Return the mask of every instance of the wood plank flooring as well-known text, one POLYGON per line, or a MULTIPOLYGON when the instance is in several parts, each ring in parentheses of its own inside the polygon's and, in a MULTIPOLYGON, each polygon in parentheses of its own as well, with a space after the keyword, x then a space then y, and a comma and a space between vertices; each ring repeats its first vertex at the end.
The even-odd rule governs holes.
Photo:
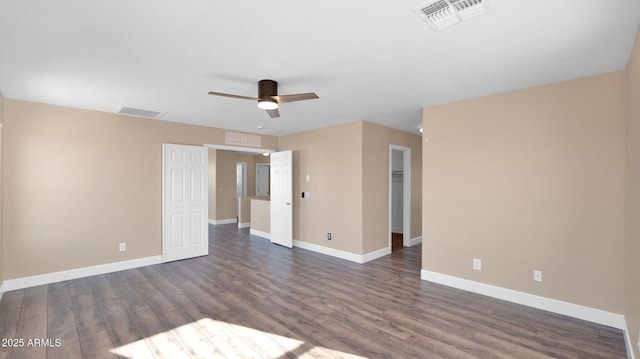
POLYGON ((239 230, 233 225, 210 226, 210 256, 7 292, 0 303, 0 340, 25 340, 22 346, 0 348, 0 358, 299 358, 626 358, 623 333, 619 330, 454 289, 420 280, 421 246, 401 249, 386 257, 361 265, 296 248, 287 249, 248 235, 248 229, 239 230))

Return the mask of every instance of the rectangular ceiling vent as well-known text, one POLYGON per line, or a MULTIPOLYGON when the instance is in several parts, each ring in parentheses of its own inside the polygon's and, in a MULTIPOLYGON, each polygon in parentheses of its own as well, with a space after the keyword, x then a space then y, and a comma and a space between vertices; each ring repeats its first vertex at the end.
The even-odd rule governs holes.
POLYGON ((126 107, 121 105, 116 109, 115 113, 134 116, 152 118, 159 118, 163 113, 155 111, 146 110, 129 107, 126 107))
POLYGON ((456 24, 463 20, 467 20, 484 13, 487 11, 486 0, 434 0, 414 8, 414 11, 424 20, 432 26, 436 31, 456 24))

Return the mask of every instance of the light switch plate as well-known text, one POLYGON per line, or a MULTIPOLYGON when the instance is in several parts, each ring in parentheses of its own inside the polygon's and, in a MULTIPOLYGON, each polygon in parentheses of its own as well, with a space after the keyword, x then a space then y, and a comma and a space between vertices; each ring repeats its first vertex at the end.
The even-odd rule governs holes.
POLYGON ((473 269, 477 271, 481 271, 482 269, 482 261, 483 260, 474 258, 473 261, 473 269))
POLYGON ((536 270, 534 270, 533 273, 533 280, 537 282, 542 282, 542 271, 536 270))

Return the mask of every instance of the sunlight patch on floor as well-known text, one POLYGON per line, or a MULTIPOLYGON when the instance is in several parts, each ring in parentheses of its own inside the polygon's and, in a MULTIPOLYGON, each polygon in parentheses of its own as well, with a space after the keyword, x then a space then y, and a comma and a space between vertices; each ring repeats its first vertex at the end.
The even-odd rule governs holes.
POLYGON ((111 353, 127 358, 262 358, 269 359, 284 358, 292 356, 299 358, 365 358, 358 356, 327 348, 315 346, 299 340, 238 325, 214 320, 209 318, 206 318, 169 330, 111 350, 111 353))

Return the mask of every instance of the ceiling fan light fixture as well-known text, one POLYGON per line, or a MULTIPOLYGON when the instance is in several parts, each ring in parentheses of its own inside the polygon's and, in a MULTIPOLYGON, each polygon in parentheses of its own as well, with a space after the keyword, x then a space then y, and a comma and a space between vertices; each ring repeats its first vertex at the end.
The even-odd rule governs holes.
POLYGON ((277 82, 272 80, 260 80, 258 83, 258 97, 250 97, 210 91, 208 94, 211 95, 227 97, 246 100, 257 101, 258 108, 265 110, 270 118, 276 118, 281 117, 278 110, 279 104, 306 100, 310 100, 320 98, 314 93, 303 93, 283 95, 278 95, 277 82))
POLYGON ((257 105, 260 109, 269 110, 274 110, 278 108, 278 103, 271 99, 263 99, 265 100, 260 100, 257 105))

